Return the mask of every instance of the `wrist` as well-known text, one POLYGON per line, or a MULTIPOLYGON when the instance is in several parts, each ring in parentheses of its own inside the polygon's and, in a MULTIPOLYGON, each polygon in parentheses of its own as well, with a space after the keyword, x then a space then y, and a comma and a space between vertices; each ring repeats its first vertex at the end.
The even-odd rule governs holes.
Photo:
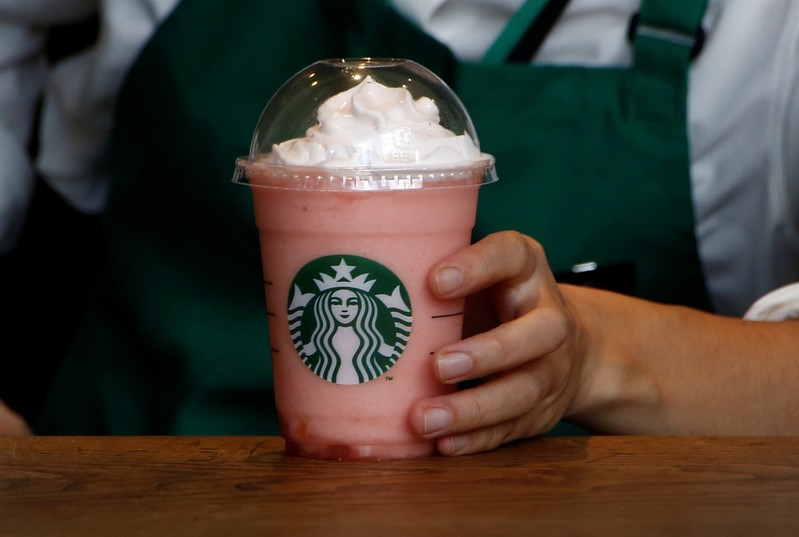
POLYGON ((645 351, 639 342, 647 340, 647 327, 639 325, 638 319, 646 318, 643 310, 650 306, 644 301, 618 294, 585 287, 562 285, 561 290, 576 320, 578 327, 578 354, 581 364, 577 389, 565 417, 569 421, 598 433, 645 432, 661 406, 660 395, 656 380, 652 374, 641 367, 635 357, 645 351))

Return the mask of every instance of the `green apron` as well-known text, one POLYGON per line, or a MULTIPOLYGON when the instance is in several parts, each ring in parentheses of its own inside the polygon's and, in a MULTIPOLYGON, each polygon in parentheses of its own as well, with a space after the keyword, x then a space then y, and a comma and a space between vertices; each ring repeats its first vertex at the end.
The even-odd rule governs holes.
POLYGON ((278 429, 273 405, 266 315, 261 281, 260 258, 249 190, 230 184, 234 158, 247 153, 254 125, 269 97, 296 71, 322 57, 365 56, 409 57, 437 72, 453 86, 471 113, 484 151, 495 154, 501 182, 482 189, 476 235, 514 228, 543 242, 554 270, 569 275, 573 266, 628 267, 640 297, 707 308, 707 299, 696 251, 690 187, 686 113, 689 48, 662 35, 693 33, 706 1, 644 0, 638 27, 659 31, 638 32, 633 68, 536 67, 503 62, 519 37, 535 18, 544 2, 528 2, 481 63, 457 63, 446 48, 399 16, 384 1, 288 2, 184 0, 151 40, 132 69, 119 97, 111 157, 113 179, 105 221, 109 264, 90 311, 55 384, 39 432, 81 434, 275 434, 278 429))

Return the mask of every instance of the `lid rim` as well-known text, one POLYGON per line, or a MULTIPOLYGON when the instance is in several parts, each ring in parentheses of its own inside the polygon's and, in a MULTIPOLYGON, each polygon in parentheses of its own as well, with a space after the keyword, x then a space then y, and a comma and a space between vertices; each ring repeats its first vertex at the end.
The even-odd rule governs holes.
POLYGON ((268 164, 243 158, 238 159, 232 182, 254 187, 284 190, 330 192, 366 192, 453 188, 484 185, 498 181, 494 160, 491 155, 485 155, 489 158, 479 161, 478 165, 467 165, 459 167, 413 168, 392 169, 388 168, 329 168, 268 164), (261 182, 268 177, 269 183, 261 182), (251 178, 262 178, 253 182, 251 178))

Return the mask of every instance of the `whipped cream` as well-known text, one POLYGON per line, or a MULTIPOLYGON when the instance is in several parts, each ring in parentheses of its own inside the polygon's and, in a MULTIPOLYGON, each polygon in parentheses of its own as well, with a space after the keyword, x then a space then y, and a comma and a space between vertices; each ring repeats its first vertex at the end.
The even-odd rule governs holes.
POLYGON ((334 168, 376 167, 380 168, 451 165, 461 165, 490 158, 480 152, 468 134, 456 134, 440 125, 439 109, 434 101, 424 96, 415 100, 406 87, 390 88, 366 76, 357 86, 331 97, 318 108, 318 124, 308 129, 305 137, 292 139, 273 145, 271 153, 263 160, 271 164, 295 165, 334 168))

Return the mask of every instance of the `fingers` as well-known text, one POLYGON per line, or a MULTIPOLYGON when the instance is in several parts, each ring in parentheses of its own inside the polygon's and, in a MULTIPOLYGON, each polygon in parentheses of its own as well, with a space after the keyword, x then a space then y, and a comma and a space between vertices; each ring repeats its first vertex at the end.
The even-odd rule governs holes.
POLYGON ((490 331, 442 348, 437 355, 435 363, 438 376, 443 382, 452 383, 470 379, 492 377, 489 381, 473 388, 445 396, 418 401, 411 410, 410 423, 415 432, 426 439, 437 438, 438 449, 442 454, 452 455, 476 452, 494 448, 505 442, 542 433, 553 427, 564 410, 569 398, 563 396, 568 390, 571 364, 567 357, 554 352, 564 345, 571 330, 570 319, 561 309, 545 308, 535 310, 520 318, 502 325, 490 331))
POLYGON ((574 349, 580 335, 575 318, 566 304, 548 266, 543 248, 533 239, 515 232, 496 233, 440 262, 430 271, 429 284, 432 291, 443 298, 466 296, 483 300, 478 311, 469 311, 479 322, 482 332, 439 349, 433 362, 436 375, 440 381, 451 384, 479 378, 490 379, 480 385, 448 395, 419 401, 414 405, 409 416, 411 427, 422 437, 436 440, 440 452, 449 455, 476 452, 494 448, 505 442, 546 432, 555 425, 566 409, 574 391, 574 349), (489 303, 492 307, 490 316, 487 311, 489 303))
POLYGON ((556 405, 565 389, 565 378, 551 360, 542 359, 473 388, 445 396, 420 401, 411 409, 410 424, 422 438, 436 439, 440 453, 451 455, 476 452, 494 448, 503 443, 517 439, 544 433, 556 424, 559 414, 556 405))
POLYGON ((538 414, 525 416, 466 433, 441 437, 436 440, 436 448, 441 455, 452 456, 465 455, 492 450, 509 442, 546 433, 554 427, 557 422, 557 414, 551 406, 546 411, 538 414))
POLYGON ((509 231, 490 235, 477 243, 459 252, 437 264, 430 272, 429 284, 434 293, 443 298, 466 296, 503 281, 510 286, 524 282, 535 274, 538 262, 544 258, 541 246, 530 238, 516 232, 509 231))
POLYGON ((32 434, 28 426, 21 416, 12 410, 0 399, 0 436, 20 436, 32 434))
POLYGON ((528 362, 536 357, 551 353, 561 346, 569 334, 570 328, 569 319, 560 308, 536 308, 526 315, 501 325, 494 329, 443 347, 437 351, 434 361, 435 372, 441 382, 452 384, 509 370, 528 362))
POLYGON ((509 231, 491 235, 442 261, 430 271, 429 284, 433 292, 444 298, 449 298, 468 295, 470 299, 480 295, 487 299, 486 304, 491 307, 490 316, 488 311, 477 312, 471 311, 467 317, 468 324, 466 333, 470 334, 486 328, 487 316, 500 324, 518 318, 537 307, 550 305, 561 306, 556 284, 547 263, 542 246, 529 237, 509 231))

